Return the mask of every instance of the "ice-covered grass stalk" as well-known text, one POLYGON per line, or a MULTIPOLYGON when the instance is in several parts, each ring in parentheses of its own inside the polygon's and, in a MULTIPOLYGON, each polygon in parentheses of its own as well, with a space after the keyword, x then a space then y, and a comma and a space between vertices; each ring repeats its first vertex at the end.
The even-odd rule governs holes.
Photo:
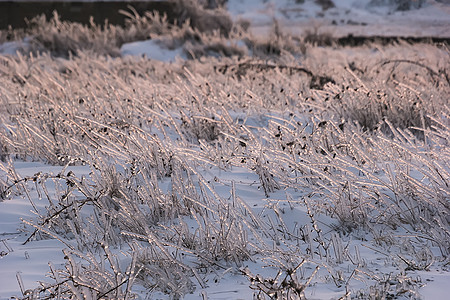
POLYGON ((449 208, 449 110, 447 102, 449 87, 445 72, 448 68, 448 50, 430 45, 399 45, 373 54, 369 45, 349 54, 346 49, 308 47, 304 58, 296 59, 287 54, 274 61, 248 60, 244 63, 236 58, 211 58, 166 64, 141 58, 112 58, 81 51, 76 56, 63 59, 46 54, 0 58, 0 98, 1 200, 6 201, 20 194, 27 196, 31 206, 36 199, 49 202, 46 211, 36 209, 37 217, 26 221, 30 240, 51 238, 61 241, 66 257, 66 268, 50 267, 51 282, 25 294, 23 298, 56 297, 111 299, 130 299, 136 296, 135 286, 180 298, 229 273, 247 278, 257 297, 302 299, 311 286, 325 283, 334 284, 343 298, 417 297, 421 283, 413 272, 448 265, 450 243, 449 208), (20 177, 14 170, 14 159, 44 161, 49 164, 64 166, 59 174, 38 173, 30 177, 20 177), (376 268, 364 259, 362 251, 380 254, 392 268, 376 268), (249 262, 267 265, 274 273, 265 277, 245 265, 249 262), (83 164, 92 170, 87 178, 68 171, 69 166, 83 164), (249 183, 234 177, 241 173, 247 174, 249 183), (244 190, 253 190, 257 201, 245 194, 244 190), (420 64, 412 62, 419 51, 422 58, 420 64))

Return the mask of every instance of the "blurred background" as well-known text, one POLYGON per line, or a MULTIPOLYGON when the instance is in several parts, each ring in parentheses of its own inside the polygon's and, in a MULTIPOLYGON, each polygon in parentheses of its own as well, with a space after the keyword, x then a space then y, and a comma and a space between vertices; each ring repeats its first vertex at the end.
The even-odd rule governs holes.
POLYGON ((66 21, 79 22, 85 24, 89 24, 92 15, 93 21, 97 24, 103 24, 107 19, 110 24, 120 25, 124 25, 125 16, 119 13, 120 10, 127 10, 131 4, 141 16, 146 11, 158 11, 162 13, 166 13, 170 20, 174 19, 173 9, 175 1, 154 0, 142 1, 79 1, 61 0, 59 1, 0 1, 0 29, 7 29, 9 26, 13 28, 21 28, 26 27, 27 21, 39 15, 44 14, 48 20, 53 16, 53 12, 57 11, 61 20, 66 21))

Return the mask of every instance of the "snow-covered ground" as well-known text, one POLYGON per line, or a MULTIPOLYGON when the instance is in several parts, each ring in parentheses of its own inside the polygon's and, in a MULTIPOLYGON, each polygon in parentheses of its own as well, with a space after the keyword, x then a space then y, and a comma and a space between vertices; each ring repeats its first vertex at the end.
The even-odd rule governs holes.
MULTIPOLYGON (((165 111, 157 102, 152 106, 146 107, 145 116, 152 116, 145 120, 158 129, 152 128, 153 140, 157 140, 158 136, 163 136, 162 132, 168 131, 173 140, 163 140, 165 146, 185 160, 183 161, 200 174, 193 175, 196 185, 187 187, 199 191, 207 199, 212 198, 211 203, 202 204, 214 215, 215 201, 227 203, 233 211, 235 205, 244 211, 242 220, 247 222, 251 221, 258 222, 247 215, 247 210, 261 219, 261 227, 267 226, 264 238, 258 241, 258 233, 249 231, 248 242, 259 247, 263 248, 259 243, 272 242, 270 251, 279 251, 280 256, 261 259, 262 255, 248 260, 239 268, 229 265, 201 275, 205 281, 204 285, 196 283, 196 290, 191 294, 187 294, 183 299, 252 299, 255 290, 250 287, 251 283, 249 279, 241 273, 247 268, 254 275, 259 275, 261 279, 276 278, 278 269, 270 266, 279 266, 286 262, 283 251, 294 249, 305 251, 298 253, 300 258, 304 256, 310 259, 298 275, 302 283, 308 282, 309 278, 313 278, 313 284, 306 289, 304 296, 308 299, 340 299, 350 290, 354 292, 366 288, 372 284, 383 282, 387 285, 396 285, 398 296, 402 298, 402 285, 406 291, 412 281, 420 287, 416 296, 427 300, 446 299, 448 294, 448 284, 450 280, 450 272, 448 272, 448 263, 436 262, 428 271, 422 270, 408 270, 407 276, 405 270, 400 271, 401 259, 408 254, 412 234, 417 234, 400 227, 394 230, 390 228, 385 242, 383 238, 384 232, 380 232, 379 238, 383 247, 373 240, 364 229, 356 230, 351 234, 335 234, 334 230, 340 226, 339 221, 323 214, 314 217, 314 230, 308 227, 312 234, 320 232, 324 234, 310 241, 311 247, 304 245, 306 241, 299 242, 300 238, 295 236, 283 236, 287 233, 298 234, 302 225, 311 224, 311 216, 304 199, 315 199, 323 190, 327 191, 327 186, 321 186, 314 190, 310 187, 302 189, 297 185, 285 185, 266 192, 265 187, 257 173, 254 166, 246 168, 244 163, 240 166, 222 166, 229 163, 217 157, 218 148, 208 143, 194 146, 186 143, 175 129, 177 122, 186 121, 192 126, 203 120, 220 123, 222 121, 206 115, 187 121, 175 113, 165 111), (322 239, 330 242, 329 247, 334 249, 327 252, 334 257, 325 259, 307 252, 318 245, 322 239), (392 254, 383 252, 384 246, 388 249, 401 250, 403 256, 392 259, 392 254), (200 189, 201 182, 207 187, 211 187, 213 191, 209 194, 200 189), (396 245, 397 241, 402 239, 406 240, 402 249, 396 245), (351 262, 347 259, 340 261, 345 251, 345 256, 355 260, 351 262), (276 228, 284 234, 277 235, 276 228), (267 228, 271 225, 274 232, 267 228), (315 266, 319 267, 315 274, 315 266), (395 244, 390 248, 390 243, 395 244)), ((0 182, 6 182, 7 186, 1 186, 1 192, 9 191, 8 185, 13 193, 0 202, 0 299, 21 298, 27 291, 37 287, 39 281, 52 282, 46 275, 50 270, 63 269, 66 265, 65 254, 61 251, 68 246, 56 239, 50 238, 43 238, 27 241, 34 230, 29 224, 36 224, 39 215, 45 216, 47 210, 51 204, 45 193, 49 194, 51 199, 62 195, 61 188, 66 188, 67 184, 57 175, 72 172, 74 178, 79 178, 81 182, 87 182, 84 187, 95 189, 97 183, 90 182, 95 172, 91 166, 70 166, 66 168, 42 163, 23 161, 17 158, 13 163, 15 171, 8 170, 8 164, 2 161, 0 171, 0 182), (11 180, 13 172, 17 172, 16 182, 11 180), (32 178, 48 178, 41 182, 32 178), (28 176, 28 181, 19 181, 28 176), (59 186, 55 182, 63 181, 59 186), (41 171, 41 175, 36 174, 41 171)), ((315 28, 321 32, 330 32, 336 36, 341 36, 349 34, 362 35, 438 36, 448 37, 450 25, 450 5, 445 1, 437 1, 429 0, 425 2, 422 8, 405 11, 395 11, 392 6, 386 5, 371 6, 368 0, 335 0, 336 7, 325 11, 320 7, 311 1, 306 0, 304 4, 296 4, 294 0, 265 1, 261 0, 229 0, 227 7, 234 20, 244 19, 251 22, 250 30, 256 35, 264 35, 272 29, 273 21, 277 21, 281 29, 296 35, 315 28)), ((283 138, 286 131, 294 134, 306 132, 305 136, 312 135, 321 125, 315 127, 311 125, 311 121, 296 111, 281 112, 277 111, 266 111, 260 107, 262 114, 248 115, 246 110, 230 110, 226 114, 218 109, 227 105, 226 100, 225 103, 216 107, 225 118, 229 115, 232 120, 227 123, 237 127, 221 129, 229 135, 236 134, 229 139, 237 139, 236 148, 242 149, 251 147, 245 144, 250 140, 256 143, 252 149, 260 159, 270 155, 263 151, 271 151, 283 158, 280 144, 266 145, 272 143, 267 136, 276 135, 278 130, 283 138)), ((141 84, 139 76, 133 77, 131 82, 118 80, 119 85, 112 86, 107 95, 121 100, 122 94, 135 93, 131 86, 142 84, 129 102, 116 107, 118 111, 125 111, 133 109, 140 111, 143 99, 163 98, 167 95, 171 96, 168 107, 172 107, 170 103, 183 100, 186 94, 198 101, 210 94, 210 88, 208 84, 209 76, 197 77, 188 71, 180 76, 175 72, 174 79, 167 80, 180 80, 179 85, 167 87, 169 83, 148 85, 144 80, 141 84), (192 82, 181 81, 180 77, 190 77, 192 82), (138 101, 137 108, 134 108, 130 101, 138 101)), ((389 194, 390 189, 376 186, 386 183, 395 182, 395 175, 399 177, 404 176, 419 186, 426 186, 430 170, 408 170, 402 173, 401 162, 377 161, 383 170, 395 169, 399 174, 378 171, 374 173, 377 178, 372 181, 360 174, 362 170, 370 169, 370 166, 358 165, 350 159, 339 166, 342 170, 357 178, 354 185, 361 189, 354 193, 361 193, 354 198, 365 197, 365 183, 374 185, 384 193, 381 198, 389 199, 397 197, 389 194)), ((100 75, 96 74, 95 80, 106 78, 117 80, 126 70, 127 66, 140 63, 138 58, 136 63, 130 55, 145 55, 150 58, 167 63, 159 65, 159 69, 171 66, 175 62, 181 63, 178 58, 185 59, 180 49, 168 50, 153 40, 124 44, 120 51, 127 61, 121 73, 111 75, 108 71, 100 75)), ((302 87, 303 81, 297 81, 298 85, 294 88, 285 87, 283 82, 287 77, 279 71, 279 81, 275 78, 268 78, 267 86, 271 86, 272 92, 276 90, 276 95, 290 100, 297 99, 298 87, 302 87)), ((244 78, 243 82, 233 83, 239 86, 244 86, 242 91, 231 91, 231 95, 243 103, 259 100, 262 102, 270 98, 255 94, 253 82, 244 78)), ((62 78, 69 78, 76 73, 57 71, 63 74, 55 80, 50 80, 49 84, 55 93, 62 91, 79 96, 79 90, 69 85, 65 85, 62 78)), ((439 160, 435 153, 444 152, 448 144, 436 145, 437 151, 429 154, 418 153, 418 162, 426 164, 428 158, 436 163, 436 168, 440 167, 448 173, 445 162, 439 160)), ((160 292, 150 292, 137 284, 132 291, 138 294, 139 299, 168 299, 168 296, 160 292)), ((103 97, 101 93, 97 94, 94 88, 74 102, 70 98, 63 108, 70 110, 72 105, 82 104, 81 99, 85 105, 89 105, 89 99, 103 97)), ((121 264, 126 266, 130 259, 126 253, 131 249, 125 244, 112 250, 121 264)), ((412 79, 408 84, 397 86, 406 90, 405 94, 412 91, 414 95, 427 92, 422 91, 412 79)), ((428 263, 429 257, 439 257, 439 248, 431 247, 419 255, 424 255, 423 263, 428 263)), ((222 91, 212 90, 211 99, 220 102, 217 98, 229 97, 230 93, 225 85, 222 91)), ((166 177, 157 181, 162 194, 167 193, 172 183, 166 177)), ((16 45, 13 43, 8 43, 0 46, 0 53, 7 54, 14 54, 16 45)), ((30 73, 41 67, 44 74, 53 66, 41 66, 39 60, 31 62, 30 73)), ((320 170, 321 161, 308 162, 302 161, 300 156, 299 166, 307 165, 315 170, 320 170)), ((425 48, 424 53, 420 54, 423 60, 440 61, 449 56, 440 52, 442 56, 429 58, 425 48)), ((328 91, 313 91, 313 97, 324 98, 338 86, 332 86, 328 91)), ((187 104, 183 103, 182 113, 189 113, 198 103, 193 101, 187 104)), ((116 123, 110 122, 102 129, 112 131, 113 136, 119 132, 119 127, 114 127, 116 123)), ((14 91, 10 89, 4 89, 0 87, 1 96, 7 99, 14 91)), ((120 153, 120 142, 115 145, 107 144, 112 153, 120 153)), ((8 79, 6 72, 10 65, 6 63, 0 66, 1 75, 8 79)), ((23 66, 18 63, 14 79, 21 78, 23 66)), ((66 66, 58 66, 59 70, 76 70, 77 66, 71 66, 68 61, 66 66)), ((200 225, 191 218, 186 217, 185 221, 187 225, 193 227, 200 225)), ((150 76, 144 72, 153 72, 144 68, 136 67, 136 73, 141 72, 143 77, 150 76)), ((355 73, 346 69, 352 77, 346 84, 354 84, 353 77, 359 79, 355 73)), ((51 141, 52 136, 38 135, 38 140, 51 141)), ((97 91, 107 87, 110 82, 106 80, 103 84, 96 86, 97 91)), ((326 56, 326 52, 310 51, 319 58, 326 56)), ((80 121, 84 116, 75 115, 79 119, 74 119, 73 124, 85 124, 80 121)), ((235 157, 233 152, 228 159, 244 161, 242 157, 235 157)), ((344 57, 344 53, 337 53, 330 61, 344 57)), ((100 63, 96 61, 96 65, 103 69, 110 61, 100 63)), ((397 145, 395 141, 390 144, 381 138, 380 140, 391 146, 393 151, 397 145)), ((41 88, 38 76, 37 83, 30 93, 41 88)), ((348 137, 340 146, 354 141, 353 137, 348 137)), ((310 63, 309 67, 320 67, 320 62, 310 63)), ((442 193, 448 197, 448 188, 442 187, 442 193)), ((361 133, 354 133, 355 140, 365 135, 361 133)), ((195 264, 192 257, 185 260, 186 264, 190 263, 195 264)), ((299 173, 298 179, 309 181, 306 177, 299 173)), ((273 172, 277 174, 284 172, 275 167, 273 172)), ((203 136, 201 130, 208 130, 200 126, 200 131, 196 135, 203 136)), ((85 87, 96 82, 84 81, 85 87)), ((267 175, 268 185, 276 183, 270 181, 270 176, 267 175)), ((103 122, 92 117, 92 123, 103 122)), ((279 162, 272 162, 277 167, 284 165, 279 162)), ((324 171, 319 175, 327 177, 328 172, 324 171)), ((104 107, 90 107, 94 110, 100 110, 104 107)), ((312 139, 311 143, 319 143, 322 141, 312 139)), ((10 129, 9 124, 2 124, 5 128, 10 129)), ((400 145, 409 151, 413 151, 404 145, 400 145)), ((91 152, 91 159, 95 160, 95 155, 91 152)), ((69 241, 70 245, 75 245, 76 241, 69 241)), ((311 176, 311 181, 316 180, 315 175, 311 176)), ((363 49, 368 52, 376 52, 369 49, 363 49)), ((406 159, 414 160, 414 155, 406 159)), ((249 224, 244 230, 252 228, 249 224)), ((220 80, 229 80, 226 78, 220 77, 220 80)), ((78 199, 79 195, 75 193, 74 197, 78 199)), ((355 293, 350 297, 359 297, 355 293)), ((445 183, 449 178, 442 178, 445 183)), ((7 103, 12 106, 18 103, 7 103)), ((122 175, 127 173, 121 169, 122 175)), ((253 281, 254 288, 258 284, 253 281)), ((363 89, 368 88, 362 83, 363 89)), ((252 107, 259 105, 248 104, 252 107)), ((160 82, 167 82, 165 78, 160 82)), ((288 276, 284 272, 281 276, 288 276)), ((172 248, 168 247, 172 251, 177 252, 172 248)), ((2 121, 7 119, 0 117, 2 121)), ((61 96, 64 101, 68 100, 61 96)), ((360 155, 370 155, 365 153, 360 155)), ((216 116, 214 111, 212 115, 216 116)))
MULTIPOLYGON (((282 32, 301 37, 305 32, 313 32, 329 34, 335 37, 343 37, 348 35, 361 36, 388 36, 411 37, 450 37, 450 1, 426 0, 419 8, 412 5, 411 9, 404 11, 397 10, 395 5, 385 1, 379 1, 375 4, 370 0, 338 0, 333 2, 336 6, 325 10, 313 0, 307 0, 297 4, 295 0, 228 0, 226 7, 234 21, 245 21, 250 23, 249 31, 256 37, 267 37, 273 30, 275 21, 282 32)), ((148 42, 140 42, 129 45, 123 45, 121 51, 123 55, 131 54, 140 55, 146 54, 148 58, 160 59, 165 52, 167 56, 161 60, 173 60, 175 55, 183 56, 172 50, 167 50, 164 46, 148 42)))
POLYGON ((124 44, 121 48, 121 53, 123 56, 130 55, 144 55, 149 58, 161 61, 169 62, 173 62, 177 57, 182 58, 186 58, 181 48, 178 48, 174 50, 166 49, 163 44, 159 44, 153 40, 147 40, 145 41, 140 41, 129 43, 124 44))
POLYGON ((303 4, 298 4, 293 0, 265 1, 261 0, 229 0, 227 7, 234 19, 245 19, 250 21, 254 34, 263 34, 270 30, 274 20, 278 22, 282 29, 294 35, 300 35, 306 30, 317 28, 320 32, 329 33, 337 37, 345 36, 349 34, 367 36, 373 35, 388 36, 436 36, 449 37, 450 19, 450 6, 448 1, 439 1, 431 0, 427 1, 419 8, 415 8, 405 11, 399 11, 395 9, 395 5, 387 5, 388 1, 377 1, 381 4, 370 4, 376 1, 364 0, 342 0, 332 1, 336 6, 325 10, 313 1, 306 0, 303 4))
MULTIPOLYGON (((32 289, 36 287, 37 282, 46 280, 46 273, 41 270, 48 270, 50 261, 56 266, 60 267, 63 262, 64 255, 61 250, 61 243, 55 239, 43 240, 38 242, 32 241, 24 245, 23 243, 28 239, 30 233, 24 232, 24 223, 20 220, 30 220, 36 217, 36 212, 28 199, 23 197, 17 197, 12 201, 5 201, 0 203, 0 253, 4 254, 0 259, 0 299, 9 299, 14 296, 21 298, 22 294, 17 275, 23 284, 23 290, 32 289)), ((32 176, 39 172, 56 174, 62 170, 62 167, 56 167, 38 163, 17 161, 14 165, 20 177, 32 176)), ((34 204, 40 213, 44 212, 48 203, 39 199, 40 197, 36 195, 32 195, 34 204)), ((71 170, 81 175, 88 175, 89 169, 82 167, 70 167, 71 170)))
MULTIPOLYGON (((27 241, 34 229, 21 221, 33 223, 38 215, 45 215, 49 205, 41 187, 30 180, 27 184, 29 192, 14 196, 0 203, 0 279, 0 299, 20 298, 38 286, 38 282, 50 282, 54 280, 47 277, 50 269, 64 269, 65 261, 62 249, 68 247, 60 241, 50 238, 27 241)), ((245 168, 234 167, 226 170, 213 167, 198 171, 208 183, 212 182, 216 193, 229 201, 233 197, 231 191, 233 185, 237 196, 251 209, 252 213, 261 217, 262 224, 278 223, 276 215, 282 213, 280 228, 288 228, 294 232, 294 228, 311 223, 307 207, 301 204, 304 197, 313 191, 285 187, 266 196, 261 185, 259 176, 245 168), (276 208, 276 214, 268 212, 272 207, 276 208)), ((348 277, 353 269, 370 270, 372 279, 384 276, 393 276, 391 284, 395 284, 399 271, 398 266, 387 259, 388 255, 374 245, 363 230, 350 236, 341 237, 345 253, 356 260, 360 260, 356 267, 355 263, 341 262, 337 265, 331 264, 348 277)), ((250 287, 250 281, 239 273, 237 268, 229 267, 214 271, 214 274, 204 275, 205 287, 197 286, 194 292, 186 295, 183 299, 209 299, 213 300, 230 299, 252 299, 255 290, 250 287)), ((334 284, 327 274, 333 274, 327 265, 320 265, 320 259, 316 257, 318 264, 321 268, 313 285, 308 287, 303 294, 308 299, 338 299, 351 290, 353 297, 358 296, 353 291, 363 290, 371 280, 364 277, 364 273, 354 273, 341 284, 334 284)), ((450 272, 433 267, 430 271, 416 271, 413 276, 409 271, 408 277, 413 279, 422 287, 416 296, 426 300, 446 299, 450 277, 450 272)), ((17 161, 13 163, 19 178, 33 178, 37 172, 51 176, 73 172, 74 176, 89 178, 92 171, 88 166, 70 167, 54 166, 38 163, 17 161)), ((272 258, 265 260, 252 259, 245 262, 241 269, 247 268, 262 278, 275 278, 277 270, 269 266, 277 263, 277 255, 272 258)), ((316 224, 324 235, 320 238, 329 239, 333 236, 333 228, 339 228, 339 221, 322 215, 315 218, 316 224)), ((133 290, 141 299, 171 299, 166 295, 157 291, 150 292, 137 284, 133 290)), ((129 259, 123 254, 130 249, 124 245, 114 250, 119 260, 124 266, 129 259)), ((302 277, 306 279, 313 274, 314 266, 307 266, 302 277)), ((51 196, 56 194, 55 186, 46 182, 47 191, 51 196)), ((168 190, 167 182, 161 181, 160 187, 168 190)), ((407 232, 396 230, 399 236, 408 236, 407 232)), ((254 238, 250 238, 249 243, 259 243, 254 238)), ((283 244, 288 243, 289 239, 279 241, 283 244)), ((187 217, 186 222, 196 224, 187 217)), ((434 249, 436 256, 440 250, 434 249)), ((280 252, 280 260, 285 259, 280 252)), ((408 286, 405 281, 405 291, 408 286)), ((298 253, 300 257, 305 254, 298 253)))

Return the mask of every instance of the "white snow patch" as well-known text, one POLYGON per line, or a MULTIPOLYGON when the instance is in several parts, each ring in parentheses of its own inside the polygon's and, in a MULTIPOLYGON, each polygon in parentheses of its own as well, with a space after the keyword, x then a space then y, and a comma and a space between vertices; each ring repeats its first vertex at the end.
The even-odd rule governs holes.
POLYGON ((422 271, 418 272, 426 286, 420 289, 420 292, 424 299, 430 299, 428 300, 437 299, 448 299, 449 290, 448 286, 450 282, 450 272, 431 271, 429 272, 422 271))
POLYGON ((0 44, 0 54, 7 55, 16 55, 18 50, 19 51, 26 51, 29 47, 29 39, 25 39, 22 41, 16 41, 6 42, 2 44, 0 44))
POLYGON ((147 58, 167 62, 172 62, 176 60, 176 58, 185 58, 185 57, 181 48, 179 48, 172 50, 166 48, 155 40, 146 40, 144 41, 140 41, 129 43, 123 44, 120 50, 122 56, 130 55, 141 56, 145 55, 147 58))

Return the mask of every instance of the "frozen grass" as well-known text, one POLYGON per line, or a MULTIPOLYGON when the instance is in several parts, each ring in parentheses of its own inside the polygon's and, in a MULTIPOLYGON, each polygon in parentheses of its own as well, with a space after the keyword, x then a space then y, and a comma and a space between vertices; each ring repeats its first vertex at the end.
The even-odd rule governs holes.
POLYGON ((174 4, 173 14, 178 17, 176 24, 170 23, 166 15, 162 15, 157 12, 146 12, 143 16, 139 15, 133 7, 129 5, 129 10, 119 12, 127 17, 124 27, 107 23, 99 25, 94 23, 93 18, 89 25, 61 20, 57 10, 53 12, 52 18, 48 19, 43 14, 28 21, 28 27, 24 29, 9 29, 0 31, 0 42, 17 41, 27 38, 28 42, 26 46, 22 47, 23 52, 49 52, 53 55, 65 57, 76 54, 78 50, 90 51, 97 54, 116 57, 120 55, 120 48, 123 44, 138 41, 152 39, 161 40, 169 49, 180 47, 189 42, 185 53, 190 53, 194 45, 197 49, 201 45, 207 49, 212 46, 228 49, 233 53, 232 49, 236 47, 226 46, 226 40, 216 36, 228 36, 233 28, 233 36, 237 36, 241 26, 234 26, 228 13, 223 8, 211 9, 205 9, 195 3, 197 1, 183 0, 173 0, 174 4))
MULTIPOLYGON (((383 47, 373 45, 357 48, 318 48, 304 43, 298 57, 288 50, 296 43, 281 37, 277 45, 286 45, 271 59, 225 57, 165 63, 139 58, 112 58, 75 45, 77 55, 59 58, 46 53, 29 55, 0 56, 0 111, 1 199, 9 202, 22 195, 36 208, 35 201, 46 201, 46 211, 35 208, 36 218, 24 220, 29 241, 55 239, 61 242, 66 262, 64 267, 50 266, 50 279, 33 290, 23 291, 23 298, 136 299, 140 287, 150 293, 160 292, 176 299, 206 288, 229 274, 246 278, 257 299, 305 299, 309 291, 332 286, 335 297, 360 299, 419 298, 422 282, 416 271, 448 268, 450 246, 449 183, 450 175, 448 83, 449 53, 447 48, 424 44, 413 45, 401 44, 383 47), (57 174, 42 172, 22 177, 14 169, 14 160, 34 160, 64 167, 57 174), (81 176, 67 169, 74 165, 86 165, 90 170, 89 176, 81 176), (383 257, 380 264, 370 260, 377 255, 383 257)), ((92 40, 107 40, 109 36, 99 32, 92 40)), ((168 29, 165 34, 194 31, 178 29, 168 29)), ((78 45, 77 34, 67 34, 78 45)))

